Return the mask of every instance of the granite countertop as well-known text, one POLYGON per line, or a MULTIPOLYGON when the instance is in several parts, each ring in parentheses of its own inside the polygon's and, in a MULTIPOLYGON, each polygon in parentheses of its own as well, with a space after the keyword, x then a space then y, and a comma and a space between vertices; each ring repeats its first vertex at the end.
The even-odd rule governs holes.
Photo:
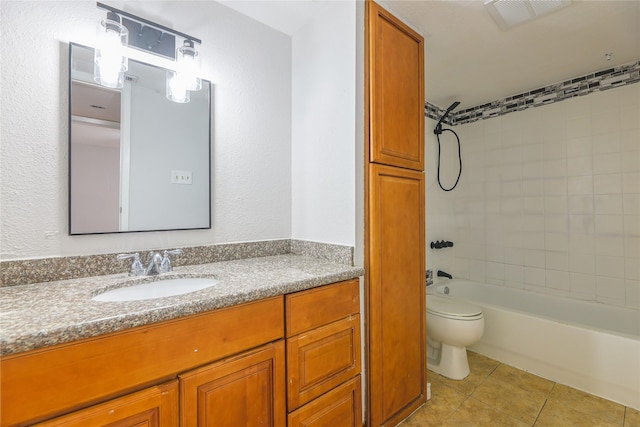
POLYGON ((213 277, 221 282, 217 285, 203 290, 177 296, 148 300, 124 302, 93 302, 92 297, 107 290, 140 282, 141 278, 128 277, 127 273, 70 280, 4 287, 0 288, 0 355, 7 355, 73 341, 194 314, 311 288, 364 275, 364 269, 299 255, 279 255, 180 267, 160 277, 213 277))

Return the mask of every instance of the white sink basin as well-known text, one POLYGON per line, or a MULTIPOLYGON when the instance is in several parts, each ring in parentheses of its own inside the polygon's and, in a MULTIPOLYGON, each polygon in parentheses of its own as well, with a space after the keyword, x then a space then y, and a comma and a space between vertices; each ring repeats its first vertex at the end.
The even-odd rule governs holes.
POLYGON ((135 301, 153 299, 166 297, 180 295, 208 288, 217 284, 219 280, 208 278, 176 278, 174 279, 167 279, 114 289, 97 295, 91 299, 95 301, 114 302, 135 301))

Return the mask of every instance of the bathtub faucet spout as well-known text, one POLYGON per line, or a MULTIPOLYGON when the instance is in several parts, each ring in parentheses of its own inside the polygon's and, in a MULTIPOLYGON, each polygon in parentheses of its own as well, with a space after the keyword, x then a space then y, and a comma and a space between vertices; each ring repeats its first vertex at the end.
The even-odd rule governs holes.
POLYGON ((439 270, 438 269, 437 276, 440 277, 445 277, 449 279, 452 279, 452 275, 449 274, 443 271, 439 270))

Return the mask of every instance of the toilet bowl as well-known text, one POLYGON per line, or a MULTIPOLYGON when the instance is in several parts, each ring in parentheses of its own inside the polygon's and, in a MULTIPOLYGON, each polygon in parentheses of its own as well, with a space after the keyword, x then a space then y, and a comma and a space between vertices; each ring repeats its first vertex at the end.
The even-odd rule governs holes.
POLYGON ((481 307, 453 298, 439 295, 429 294, 427 298, 427 365, 428 369, 446 377, 456 380, 464 379, 470 372, 467 358, 466 347, 471 345, 480 340, 484 330, 484 319, 481 307))

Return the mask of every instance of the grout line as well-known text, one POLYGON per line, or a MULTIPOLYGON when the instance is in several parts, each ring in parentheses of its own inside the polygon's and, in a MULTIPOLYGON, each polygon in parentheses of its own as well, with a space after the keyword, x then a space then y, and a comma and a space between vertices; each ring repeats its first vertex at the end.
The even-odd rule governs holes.
MULTIPOLYGON (((546 405, 548 401, 548 398, 545 398, 545 402, 543 404, 534 421, 532 425, 532 427, 536 424, 540 416, 546 405)), ((555 387, 555 382, 554 385, 555 387)))
POLYGON ((466 396, 460 404, 452 411, 450 415, 446 417, 442 424, 446 423, 449 419, 450 419, 462 408, 464 404, 471 396, 472 395, 466 395, 466 396))

